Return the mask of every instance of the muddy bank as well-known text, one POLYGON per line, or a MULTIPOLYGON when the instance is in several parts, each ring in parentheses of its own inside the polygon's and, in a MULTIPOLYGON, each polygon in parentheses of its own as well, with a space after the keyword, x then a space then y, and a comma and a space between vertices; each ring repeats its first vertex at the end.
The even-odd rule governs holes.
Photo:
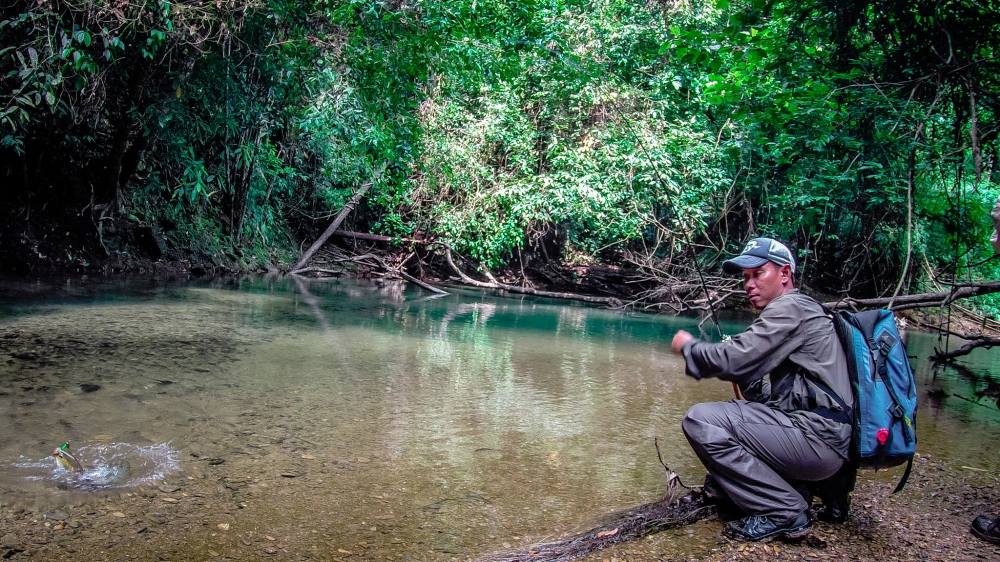
POLYGON ((794 543, 749 544, 732 541, 721 536, 721 522, 714 520, 701 522, 693 526, 701 529, 678 530, 653 536, 638 543, 617 546, 583 559, 594 562, 606 560, 653 561, 666 559, 724 561, 733 560, 930 560, 971 561, 1000 559, 1000 547, 975 538, 968 529, 975 516, 982 514, 1000 515, 1000 477, 972 467, 957 466, 946 460, 920 456, 905 490, 895 495, 891 494, 898 471, 889 474, 866 471, 861 474, 849 520, 841 524, 815 523, 811 540, 794 543), (701 531, 716 535, 716 539, 689 545, 678 552, 672 541, 674 537, 701 531))

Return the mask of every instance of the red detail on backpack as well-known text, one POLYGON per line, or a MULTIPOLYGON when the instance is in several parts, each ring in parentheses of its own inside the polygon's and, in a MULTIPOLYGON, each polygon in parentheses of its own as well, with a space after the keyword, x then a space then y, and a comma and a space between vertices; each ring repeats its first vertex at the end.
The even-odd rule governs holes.
POLYGON ((885 445, 888 439, 889 435, 889 430, 886 428, 880 428, 876 433, 876 440, 880 446, 885 445))

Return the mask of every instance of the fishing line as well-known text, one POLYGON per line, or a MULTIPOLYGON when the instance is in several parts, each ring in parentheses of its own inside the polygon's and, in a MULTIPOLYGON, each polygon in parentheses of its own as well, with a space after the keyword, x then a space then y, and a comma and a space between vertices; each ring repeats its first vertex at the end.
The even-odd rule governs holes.
MULTIPOLYGON (((650 166, 656 181, 663 191, 669 208, 673 210, 674 205, 668 188, 660 173, 659 168, 629 119, 615 104, 611 104, 613 109, 620 118, 640 149, 650 166)), ((712 301, 712 297, 708 290, 704 275, 694 250, 693 243, 686 230, 681 228, 681 235, 694 265, 700 285, 705 296, 710 316, 714 324, 720 340, 725 338, 712 301)), ((585 68, 578 63, 568 59, 566 55, 547 46, 521 39, 517 44, 530 45, 543 50, 555 56, 562 62, 572 67, 584 75, 589 75, 585 68)), ((605 66, 590 58, 591 63, 603 70, 605 74, 620 77, 605 66)))

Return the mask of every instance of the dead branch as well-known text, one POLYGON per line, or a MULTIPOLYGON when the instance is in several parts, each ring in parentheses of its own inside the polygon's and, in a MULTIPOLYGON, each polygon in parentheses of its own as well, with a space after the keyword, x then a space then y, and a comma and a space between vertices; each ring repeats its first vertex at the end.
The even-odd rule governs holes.
POLYGON ((439 295, 447 295, 449 293, 414 277, 403 270, 404 263, 414 254, 412 253, 405 257, 396 267, 389 266, 384 259, 376 255, 371 255, 373 259, 377 261, 386 272, 391 275, 396 275, 429 291, 439 295))
MULTIPOLYGON (((376 254, 370 252, 358 255, 332 258, 336 262, 353 262, 370 268, 383 270, 385 274, 398 276, 407 281, 415 284, 426 290, 439 295, 446 295, 450 293, 406 273, 403 269, 403 265, 413 254, 409 255, 396 266, 389 265, 386 260, 376 254)), ((336 276, 343 273, 338 271, 319 267, 309 267, 292 271, 290 275, 295 276, 310 273, 316 273, 336 276)))
MULTIPOLYGON (((309 267, 307 268, 303 268, 290 273, 292 275, 300 276, 309 273, 317 273, 332 276, 339 276, 344 272, 325 268, 315 267, 309 267)), ((336 261, 351 261, 346 259, 339 259, 336 261)))
POLYGON ((824 303, 824 305, 832 309, 848 308, 853 309, 882 307, 891 305, 891 309, 895 311, 918 308, 946 306, 955 300, 993 293, 1000 292, 1000 281, 989 281, 991 282, 957 284, 952 291, 942 291, 905 295, 895 297, 864 299, 856 299, 849 297, 836 301, 824 303))
POLYGON ((293 273, 298 271, 306 265, 312 257, 315 252, 320 249, 339 227, 348 214, 352 211, 372 185, 381 175, 385 167, 384 163, 375 173, 373 180, 363 185, 352 197, 323 233, 303 254, 292 268, 293 273))
POLYGON ((951 361, 957 357, 969 354, 973 350, 979 348, 990 348, 1000 346, 1000 337, 984 336, 966 336, 962 335, 963 339, 969 339, 966 343, 958 348, 950 351, 943 351, 936 348, 930 359, 935 363, 941 363, 951 361))
POLYGON ((478 281, 465 274, 453 261, 451 249, 446 247, 446 261, 462 282, 473 286, 541 297, 574 300, 605 305, 615 308, 620 308, 624 305, 619 299, 612 297, 603 297, 564 292, 556 292, 540 290, 528 287, 521 287, 498 282, 488 270, 485 274, 490 280, 489 282, 478 281))
POLYGON ((420 238, 394 237, 365 233, 337 229, 333 234, 334 236, 379 242, 389 243, 397 241, 408 243, 421 244, 427 244, 432 241, 420 238))
POLYGON ((646 310, 661 310, 668 309, 676 314, 693 311, 709 312, 718 308, 730 298, 741 293, 739 280, 731 277, 711 276, 704 276, 704 285, 690 281, 697 278, 697 272, 685 264, 675 264, 668 260, 658 260, 650 253, 646 254, 626 253, 624 257, 626 262, 634 265, 635 271, 629 278, 628 283, 649 287, 635 293, 628 305, 642 308, 646 310))
POLYGON ((690 524, 709 517, 717 513, 714 504, 708 501, 701 487, 689 487, 683 484, 678 476, 664 464, 661 456, 660 460, 667 472, 667 490, 662 499, 612 514, 602 524, 581 533, 559 540, 526 546, 513 551, 497 553, 481 558, 481 562, 510 562, 563 561, 577 558, 618 543, 639 539, 653 533, 690 524))

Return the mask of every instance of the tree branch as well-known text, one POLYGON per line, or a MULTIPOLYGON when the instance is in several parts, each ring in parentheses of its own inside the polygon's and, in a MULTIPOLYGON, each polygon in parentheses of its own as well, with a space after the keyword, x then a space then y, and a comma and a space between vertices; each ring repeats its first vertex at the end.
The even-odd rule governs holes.
POLYGON ((956 284, 954 291, 943 291, 905 295, 894 297, 863 299, 856 299, 849 297, 836 301, 831 301, 823 304, 832 309, 848 308, 853 309, 882 307, 887 306, 895 311, 918 308, 946 306, 955 300, 993 293, 1000 292, 1000 281, 991 281, 989 282, 956 284))
POLYGON ((1000 346, 1000 337, 979 336, 971 339, 967 343, 956 349, 949 351, 941 351, 935 348, 935 350, 931 357, 931 361, 938 363, 947 362, 957 357, 967 355, 973 350, 977 348, 983 347, 988 349, 996 346, 1000 346))

